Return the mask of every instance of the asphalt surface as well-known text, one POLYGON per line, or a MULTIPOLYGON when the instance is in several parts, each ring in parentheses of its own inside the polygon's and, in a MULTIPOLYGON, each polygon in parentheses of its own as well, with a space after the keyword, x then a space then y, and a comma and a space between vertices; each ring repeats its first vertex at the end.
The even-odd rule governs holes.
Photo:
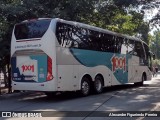
MULTIPOLYGON (((0 95, 0 111, 4 110, 7 111, 49 111, 79 111, 79 114, 78 112, 79 117, 75 117, 75 115, 70 115, 73 117, 65 117, 66 113, 62 114, 62 112, 60 112, 61 116, 54 117, 36 118, 31 118, 29 119, 39 120, 43 119, 44 120, 95 120, 126 120, 130 119, 137 120, 159 120, 160 118, 160 117, 148 117, 144 116, 140 117, 141 116, 135 117, 117 117, 113 116, 109 117, 104 116, 104 114, 100 115, 97 115, 97 113, 108 112, 112 113, 113 112, 118 111, 118 113, 122 113, 122 112, 126 113, 128 111, 133 112, 144 113, 145 110, 146 114, 155 112, 160 111, 160 75, 156 76, 158 77, 154 77, 151 81, 146 81, 143 86, 137 86, 129 85, 119 86, 108 88, 105 91, 105 92, 99 95, 93 95, 86 97, 78 97, 75 93, 71 94, 67 95, 67 94, 57 96, 51 100, 48 100, 46 96, 44 94, 31 92, 23 92, 7 94, 0 95), (85 115, 79 116, 80 113, 85 115)), ((1 118, 4 120, 13 120, 20 119, 20 120, 23 118, 1 118)), ((44 116, 46 116, 50 114, 51 113, 45 113, 44 116)))

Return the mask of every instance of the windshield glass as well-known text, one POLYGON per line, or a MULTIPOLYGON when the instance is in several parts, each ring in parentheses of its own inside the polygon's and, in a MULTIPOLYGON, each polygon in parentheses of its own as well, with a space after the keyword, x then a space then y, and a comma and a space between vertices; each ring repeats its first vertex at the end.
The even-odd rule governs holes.
POLYGON ((47 19, 45 20, 40 20, 25 22, 21 23, 16 25, 15 28, 14 35, 15 33, 16 40, 28 39, 35 38, 40 38, 44 35, 48 28, 51 20, 47 19))

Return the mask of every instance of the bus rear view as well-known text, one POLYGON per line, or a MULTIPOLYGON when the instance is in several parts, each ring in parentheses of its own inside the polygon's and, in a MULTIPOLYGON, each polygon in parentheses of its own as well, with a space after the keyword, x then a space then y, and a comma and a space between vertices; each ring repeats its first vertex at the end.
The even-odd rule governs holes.
POLYGON ((27 21, 25 21, 16 25, 13 31, 11 47, 11 56, 12 78, 12 85, 14 90, 22 90, 43 91, 49 96, 53 93, 67 91, 79 91, 84 97, 90 94, 92 90, 97 94, 101 93, 104 87, 119 85, 130 83, 134 83, 138 85, 143 85, 144 80, 150 80, 152 75, 150 69, 152 65, 151 56, 148 45, 141 40, 130 36, 124 35, 107 30, 99 28, 85 24, 72 21, 68 21, 56 18, 54 19, 42 19, 27 21))
POLYGON ((32 20, 28 21, 28 20, 21 23, 15 25, 12 36, 11 47, 11 58, 12 86, 14 90, 24 90, 45 91, 54 91, 54 82, 55 73, 53 73, 55 68, 53 69, 54 64, 52 60, 53 57, 55 62, 56 58, 54 58, 55 54, 54 49, 55 47, 54 34, 50 34, 51 32, 53 33, 53 30, 51 24, 51 19, 38 19, 36 20, 32 20), (51 85, 52 82, 52 87, 51 85))

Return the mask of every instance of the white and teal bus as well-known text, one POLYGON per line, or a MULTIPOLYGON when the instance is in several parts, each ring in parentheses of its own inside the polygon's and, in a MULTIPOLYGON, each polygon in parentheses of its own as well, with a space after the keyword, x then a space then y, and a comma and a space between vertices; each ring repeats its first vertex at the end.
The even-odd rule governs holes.
POLYGON ((52 93, 64 91, 81 91, 81 95, 87 96, 93 89, 95 93, 101 93, 104 87, 124 84, 129 83, 133 83, 137 84, 142 85, 144 80, 151 80, 152 73, 151 72, 151 63, 152 55, 146 43, 139 39, 124 35, 120 34, 96 27, 76 22, 63 20, 57 18, 53 19, 43 18, 32 20, 27 20, 20 23, 16 24, 13 30, 12 38, 11 43, 11 60, 12 82, 12 86, 14 90, 20 90, 43 91, 47 94, 52 93))

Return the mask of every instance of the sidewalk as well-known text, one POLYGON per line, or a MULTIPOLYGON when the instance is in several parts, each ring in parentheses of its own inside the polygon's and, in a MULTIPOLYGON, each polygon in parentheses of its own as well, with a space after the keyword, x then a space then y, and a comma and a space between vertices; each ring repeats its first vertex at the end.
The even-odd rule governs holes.
MULTIPOLYGON (((154 86, 155 86, 159 87, 160 83, 160 72, 159 70, 156 76, 151 79, 153 80, 154 79, 155 83, 154 81, 154 86)), ((150 111, 160 111, 160 102, 154 103, 157 105, 150 111)), ((156 97, 156 96, 155 95, 155 97, 156 97)))
POLYGON ((8 93, 9 89, 7 86, 6 88, 4 84, 1 84, 0 89, 0 96, 11 95, 13 95, 19 93, 23 93, 25 92, 18 91, 14 91, 13 92, 13 89, 11 93, 8 93))
POLYGON ((0 95, 8 94, 12 94, 13 92, 12 93, 8 93, 8 89, 10 88, 6 87, 4 86, 6 85, 1 85, 0 88, 0 95))
POLYGON ((4 86, 6 85, 1 83, 0 86, 0 95, 3 94, 9 93, 8 92, 8 88, 4 86))
POLYGON ((4 87, 1 87, 0 90, 0 95, 5 94, 9 93, 8 92, 8 88, 4 87))
POLYGON ((8 93, 8 88, 6 87, 1 87, 0 101, 2 99, 7 99, 11 97, 14 97, 22 95, 26 95, 32 93, 32 91, 13 91, 12 89, 12 93, 8 93))

